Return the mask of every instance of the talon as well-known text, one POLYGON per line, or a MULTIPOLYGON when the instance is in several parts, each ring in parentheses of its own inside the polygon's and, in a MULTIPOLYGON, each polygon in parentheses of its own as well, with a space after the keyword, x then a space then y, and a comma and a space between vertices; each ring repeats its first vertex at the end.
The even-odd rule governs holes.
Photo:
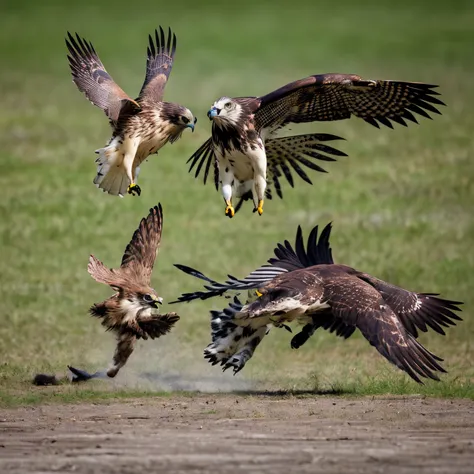
POLYGON ((135 192, 139 197, 141 194, 141 189, 137 184, 133 183, 131 183, 128 187, 127 191, 129 195, 130 194, 135 195, 135 192))
POLYGON ((263 200, 259 200, 257 208, 254 208, 253 213, 258 212, 259 215, 262 215, 263 213, 263 200))
POLYGON ((229 217, 230 218, 234 217, 235 213, 235 211, 230 200, 226 200, 226 202, 225 215, 229 217))

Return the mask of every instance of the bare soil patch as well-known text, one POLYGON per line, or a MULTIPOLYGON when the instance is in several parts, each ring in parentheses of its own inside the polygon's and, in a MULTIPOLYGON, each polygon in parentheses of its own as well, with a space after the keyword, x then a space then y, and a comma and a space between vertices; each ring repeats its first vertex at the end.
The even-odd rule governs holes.
POLYGON ((346 473, 350 472, 417 473, 472 473, 474 464, 474 401, 465 400, 428 399, 408 397, 383 397, 356 399, 327 396, 285 396, 280 394, 240 395, 203 394, 190 397, 180 396, 98 404, 56 405, 0 410, 0 472, 19 473, 34 472, 125 473, 158 472, 231 473, 346 473))

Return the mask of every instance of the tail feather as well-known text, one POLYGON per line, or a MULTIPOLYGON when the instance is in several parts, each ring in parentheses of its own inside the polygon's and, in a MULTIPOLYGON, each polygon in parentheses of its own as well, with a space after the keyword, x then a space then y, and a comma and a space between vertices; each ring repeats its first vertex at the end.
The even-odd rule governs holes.
POLYGON ((122 164, 123 162, 123 154, 120 149, 121 144, 117 136, 105 147, 95 150, 99 156, 96 160, 97 166, 97 174, 93 181, 97 187, 110 194, 123 197, 127 191, 128 187, 131 183, 122 164))

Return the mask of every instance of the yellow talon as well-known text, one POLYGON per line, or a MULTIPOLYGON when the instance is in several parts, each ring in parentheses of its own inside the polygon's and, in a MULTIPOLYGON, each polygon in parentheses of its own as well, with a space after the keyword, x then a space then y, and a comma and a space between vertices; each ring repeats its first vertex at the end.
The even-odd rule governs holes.
POLYGON ((128 187, 127 191, 129 195, 130 194, 135 195, 136 192, 139 197, 141 193, 141 188, 136 184, 135 183, 131 183, 128 187))
POLYGON ((229 217, 230 218, 234 217, 235 213, 235 211, 230 200, 226 200, 226 202, 225 215, 229 217))
POLYGON ((262 295, 262 293, 260 291, 256 290, 255 291, 255 295, 256 293, 257 297, 261 297, 262 295))
POLYGON ((258 204, 257 211, 259 215, 262 215, 263 213, 263 200, 260 200, 258 204))

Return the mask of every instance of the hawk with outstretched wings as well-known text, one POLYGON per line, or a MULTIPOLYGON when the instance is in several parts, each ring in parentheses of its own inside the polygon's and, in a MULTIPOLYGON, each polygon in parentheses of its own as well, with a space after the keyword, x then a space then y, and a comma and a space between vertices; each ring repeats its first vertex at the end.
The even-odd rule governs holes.
MULTIPOLYGON (((88 272, 97 282, 109 285, 117 292, 103 302, 95 304, 90 308, 91 315, 100 319, 103 326, 117 334, 117 345, 111 366, 105 374, 109 377, 114 377, 125 364, 133 351, 137 339, 155 339, 169 332, 180 317, 174 312, 164 314, 160 314, 157 309, 157 304, 161 304, 163 300, 151 286, 151 275, 161 240, 163 221, 163 215, 161 203, 151 209, 147 217, 142 219, 139 226, 125 250, 120 267, 116 269, 110 269, 92 255, 89 260, 88 272)), ((74 380, 83 380, 104 375, 101 371, 91 375, 84 371, 72 367, 68 367, 75 376, 74 380)))
POLYGON ((462 303, 439 298, 436 294, 411 292, 344 265, 334 263, 329 242, 331 226, 327 225, 318 239, 318 226, 312 229, 305 248, 300 226, 298 229, 294 248, 288 241, 278 245, 274 251, 276 256, 241 280, 231 276, 223 283, 212 280, 200 272, 184 265, 175 265, 181 270, 206 282, 204 291, 184 294, 174 303, 220 296, 229 291, 251 291, 255 294, 244 304, 236 297, 223 311, 211 311, 211 327, 212 341, 205 350, 205 358, 214 365, 219 363, 226 369, 232 367, 235 374, 243 368, 271 326, 288 328, 289 323, 296 321, 303 325, 302 330, 292 338, 291 346, 296 349, 300 347, 321 327, 347 339, 358 329, 369 342, 383 356, 420 384, 422 377, 438 380, 437 372, 446 372, 440 364, 441 359, 424 348, 417 340, 419 331, 425 332, 430 328, 444 336, 444 328, 451 326, 462 319, 455 313, 462 303))
POLYGON ((190 110, 178 104, 163 101, 164 90, 172 69, 176 48, 176 37, 169 29, 167 39, 161 26, 155 33, 153 38, 150 34, 147 53, 146 76, 138 98, 134 100, 119 87, 105 69, 92 44, 78 35, 74 37, 69 33, 66 42, 69 53, 68 58, 73 80, 77 87, 95 105, 104 110, 110 122, 113 132, 112 137, 106 146, 97 150, 97 173, 93 183, 110 194, 122 196, 126 193, 140 195, 141 188, 136 184, 141 164, 149 155, 157 153, 167 142, 172 143, 179 139, 186 128, 190 128, 194 131, 196 120, 190 110))
POLYGON ((408 121, 417 123, 414 113, 430 118, 428 112, 440 114, 436 105, 444 105, 437 97, 436 86, 422 83, 381 80, 366 80, 356 75, 334 74, 324 74, 311 76, 291 83, 262 97, 219 98, 207 113, 212 123, 212 136, 190 157, 190 171, 194 169, 196 178, 203 170, 205 183, 212 168, 216 187, 220 187, 226 205, 225 214, 232 218, 243 200, 253 199, 254 211, 262 215, 264 198, 271 198, 272 184, 278 196, 282 197, 280 178, 284 175, 290 184, 295 186, 291 169, 302 179, 311 184, 305 168, 322 171, 316 160, 332 161, 345 154, 324 143, 339 138, 332 135, 320 134, 309 134, 278 138, 275 133, 282 128, 295 123, 341 120, 356 116, 378 128, 380 124, 393 128, 392 121, 406 126, 408 121), (233 197, 241 199, 235 209, 232 201, 233 197))

